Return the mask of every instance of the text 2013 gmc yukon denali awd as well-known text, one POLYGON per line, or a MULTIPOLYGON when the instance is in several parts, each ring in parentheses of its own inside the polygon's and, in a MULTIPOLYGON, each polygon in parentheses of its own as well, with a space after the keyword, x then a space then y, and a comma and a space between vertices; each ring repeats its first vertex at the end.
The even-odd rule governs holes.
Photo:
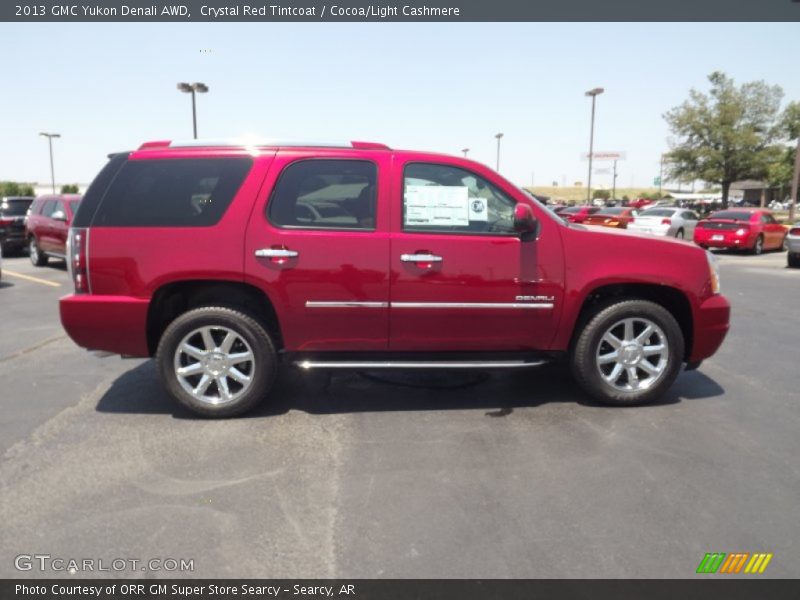
POLYGON ((307 368, 520 368, 566 355, 580 387, 603 403, 627 405, 652 401, 668 389, 685 363, 692 369, 718 349, 729 327, 729 303, 720 293, 714 258, 693 244, 566 224, 502 177, 478 163, 453 156, 394 150, 380 144, 362 142, 340 145, 265 143, 149 142, 133 152, 113 155, 87 192, 70 229, 69 263, 75 291, 60 301, 61 322, 74 341, 85 348, 141 357, 155 356, 164 387, 179 401, 202 416, 231 416, 249 409, 267 397, 281 361, 307 368))

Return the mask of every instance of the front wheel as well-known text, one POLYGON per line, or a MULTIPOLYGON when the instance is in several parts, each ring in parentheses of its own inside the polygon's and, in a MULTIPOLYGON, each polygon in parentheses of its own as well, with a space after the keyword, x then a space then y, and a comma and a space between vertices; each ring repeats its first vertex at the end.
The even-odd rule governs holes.
POLYGON ((31 237, 28 245, 30 262, 35 266, 38 267, 46 266, 48 262, 48 256, 41 251, 35 237, 31 237))
POLYGON ((571 357, 572 370, 577 382, 584 391, 604 404, 615 405, 638 405, 656 400, 671 386, 680 371, 684 353, 684 339, 680 327, 672 314, 660 305, 644 300, 625 300, 610 305, 598 311, 588 322, 578 336, 571 357))
POLYGON ((274 381, 277 370, 277 353, 269 335, 260 323, 245 313, 227 307, 203 307, 184 313, 168 326, 159 343, 156 358, 159 376, 170 395, 193 412, 205 417, 228 417, 241 414, 253 408, 266 397, 274 381))

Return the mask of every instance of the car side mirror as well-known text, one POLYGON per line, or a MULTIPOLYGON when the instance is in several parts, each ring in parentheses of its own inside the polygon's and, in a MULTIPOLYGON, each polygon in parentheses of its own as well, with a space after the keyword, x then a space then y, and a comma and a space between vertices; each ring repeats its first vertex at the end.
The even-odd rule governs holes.
POLYGON ((526 241, 535 237, 537 226, 537 222, 532 209, 528 204, 520 203, 516 203, 514 210, 514 219, 513 223, 514 229, 519 235, 522 240, 526 241))
POLYGON ((51 218, 55 220, 64 221, 66 221, 66 216, 64 212, 65 211, 55 211, 55 212, 51 214, 51 218))

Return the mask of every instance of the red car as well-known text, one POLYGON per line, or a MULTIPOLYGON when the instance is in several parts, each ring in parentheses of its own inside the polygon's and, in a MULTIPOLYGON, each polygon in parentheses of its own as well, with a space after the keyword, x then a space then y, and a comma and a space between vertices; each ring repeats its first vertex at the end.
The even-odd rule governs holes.
POLYGON ((26 241, 28 246, 30 260, 36 266, 45 266, 50 258, 66 259, 66 247, 69 228, 81 199, 81 195, 67 194, 60 195, 45 195, 37 197, 32 204, 26 218, 26 241))
POLYGON ((576 223, 583 223, 589 216, 601 211, 600 207, 596 207, 588 205, 583 206, 579 206, 567 208, 559 212, 558 215, 569 222, 576 223))
POLYGON ((598 225, 608 227, 625 229, 631 221, 633 221, 637 214, 636 209, 621 207, 609 207, 602 209, 595 213, 588 216, 583 222, 585 225, 598 225))
POLYGON ((695 243, 704 248, 717 248, 740 249, 748 250, 755 254, 760 254, 765 250, 782 250, 787 233, 787 229, 777 222, 770 211, 760 208, 736 208, 714 212, 706 219, 699 221, 695 228, 694 237, 695 243))
POLYGON ((71 228, 68 261, 75 292, 60 300, 61 321, 72 340, 85 348, 139 357, 154 356, 163 385, 174 398, 200 415, 220 417, 242 413, 266 398, 281 363, 305 369, 494 369, 531 367, 567 355, 580 387, 604 403, 629 405, 655 400, 667 390, 685 363, 691 369, 718 350, 729 328, 729 303, 720 293, 714 258, 697 247, 672 240, 649 239, 619 231, 572 227, 491 169, 467 159, 423 152, 395 151, 381 144, 358 142, 333 146, 273 142, 232 144, 150 142, 134 152, 114 155, 87 190, 71 228))

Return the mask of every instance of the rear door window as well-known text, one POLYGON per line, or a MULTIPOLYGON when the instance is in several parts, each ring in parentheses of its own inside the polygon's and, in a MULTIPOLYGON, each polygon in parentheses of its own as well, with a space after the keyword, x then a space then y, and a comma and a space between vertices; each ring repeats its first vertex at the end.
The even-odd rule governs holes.
POLYGON ((271 223, 282 228, 375 230, 377 167, 373 162, 359 160, 319 159, 308 159, 291 163, 283 170, 271 194, 268 205, 268 217, 271 223))
POLYGON ((127 161, 117 174, 103 198, 94 219, 93 226, 134 227, 199 227, 212 226, 218 222, 230 204, 252 166, 252 159, 239 157, 216 159, 176 159, 127 161))

